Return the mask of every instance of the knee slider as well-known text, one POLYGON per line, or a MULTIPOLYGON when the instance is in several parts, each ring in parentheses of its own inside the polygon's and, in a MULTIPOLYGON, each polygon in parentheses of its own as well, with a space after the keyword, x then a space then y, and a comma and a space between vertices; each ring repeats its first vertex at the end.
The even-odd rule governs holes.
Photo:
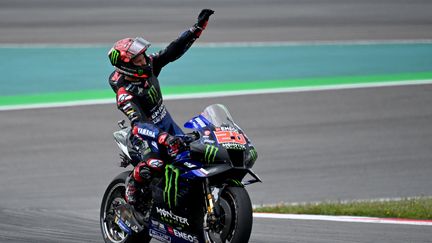
POLYGON ((147 160, 146 163, 149 168, 153 170, 160 171, 161 171, 164 165, 164 162, 162 160, 153 158, 151 158, 147 160))

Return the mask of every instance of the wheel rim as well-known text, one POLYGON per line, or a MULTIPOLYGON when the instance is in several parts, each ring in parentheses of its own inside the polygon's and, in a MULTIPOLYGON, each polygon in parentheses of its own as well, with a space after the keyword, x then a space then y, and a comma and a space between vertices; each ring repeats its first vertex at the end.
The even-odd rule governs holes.
POLYGON ((212 230, 209 231, 210 238, 215 242, 220 242, 218 241, 226 242, 230 242, 235 231, 236 211, 236 207, 234 199, 232 195, 227 191, 220 199, 219 205, 221 210, 220 215, 221 215, 219 219, 222 229, 218 231, 212 230))
POLYGON ((128 235, 123 231, 120 228, 114 221, 114 209, 115 205, 119 205, 125 203, 124 197, 125 191, 125 183, 118 183, 112 187, 107 196, 106 199, 103 211, 103 217, 101 217, 101 222, 103 231, 106 236, 111 242, 118 243, 124 242, 128 235))

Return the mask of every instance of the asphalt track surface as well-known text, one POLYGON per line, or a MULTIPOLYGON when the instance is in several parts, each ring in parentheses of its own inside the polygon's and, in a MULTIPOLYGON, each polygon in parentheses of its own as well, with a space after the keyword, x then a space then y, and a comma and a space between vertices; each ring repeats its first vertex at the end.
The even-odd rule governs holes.
MULTIPOLYGON (((356 199, 432 195, 432 122, 432 85, 401 87, 258 95, 192 100, 168 101, 167 106, 177 121, 184 121, 211 103, 224 103, 229 107, 234 117, 256 143, 259 155, 255 169, 265 183, 250 186, 249 191, 254 204, 345 199, 356 199)), ((431 1, 263 1, 157 1, 144 5, 144 1, 103 1, 77 1, 7 1, 0 2, 0 43, 110 43, 125 35, 140 35, 145 26, 152 42, 167 42, 192 23, 201 8, 208 7, 215 9, 217 14, 200 41, 207 42, 230 41, 287 41, 431 39, 431 1)), ((115 163, 118 151, 111 134, 117 128, 115 122, 123 117, 113 104, 89 106, 0 112, 0 242, 102 242, 98 222, 98 209, 104 188, 114 176, 122 171, 115 163)), ((264 219, 255 219, 251 242, 430 242, 431 228, 426 226, 417 226, 264 219)))

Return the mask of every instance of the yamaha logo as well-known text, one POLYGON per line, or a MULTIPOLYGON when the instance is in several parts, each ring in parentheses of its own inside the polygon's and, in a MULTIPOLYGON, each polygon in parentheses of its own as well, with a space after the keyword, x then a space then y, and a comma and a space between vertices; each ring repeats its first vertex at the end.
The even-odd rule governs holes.
POLYGON ((155 132, 147 129, 142 128, 138 128, 138 132, 139 134, 154 138, 156 137, 155 132))

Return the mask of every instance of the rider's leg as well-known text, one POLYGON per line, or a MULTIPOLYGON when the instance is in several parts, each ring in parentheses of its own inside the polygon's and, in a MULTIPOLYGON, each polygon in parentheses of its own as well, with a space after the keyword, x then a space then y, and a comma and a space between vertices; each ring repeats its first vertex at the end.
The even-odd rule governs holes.
POLYGON ((139 206, 147 204, 151 199, 151 193, 150 184, 152 179, 155 172, 160 172, 164 164, 162 160, 153 156, 141 162, 136 166, 126 181, 126 201, 130 204, 134 206, 139 206), (139 199, 143 199, 143 201, 138 201, 139 199))
POLYGON ((166 115, 158 125, 160 128, 162 130, 172 135, 184 135, 184 133, 181 129, 175 122, 172 118, 168 111, 166 115))

